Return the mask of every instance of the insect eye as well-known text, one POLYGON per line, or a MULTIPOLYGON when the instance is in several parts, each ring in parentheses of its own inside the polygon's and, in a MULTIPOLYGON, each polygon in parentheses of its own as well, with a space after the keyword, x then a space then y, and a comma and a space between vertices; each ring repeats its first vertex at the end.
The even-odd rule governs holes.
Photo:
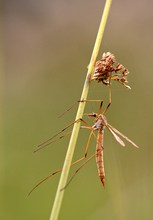
POLYGON ((97 117, 97 114, 95 113, 93 113, 93 117, 97 117))

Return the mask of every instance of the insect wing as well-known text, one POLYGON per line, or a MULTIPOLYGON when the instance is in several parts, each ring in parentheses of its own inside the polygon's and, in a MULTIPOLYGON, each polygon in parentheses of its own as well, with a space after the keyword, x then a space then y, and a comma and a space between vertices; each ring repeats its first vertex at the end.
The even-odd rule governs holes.
POLYGON ((115 128, 109 124, 108 125, 109 130, 112 129, 110 130, 114 130, 112 131, 119 135, 123 138, 134 146, 134 147, 139 148, 136 144, 123 134, 115 128))
POLYGON ((125 144, 120 138, 113 130, 111 127, 107 126, 108 129, 116 140, 120 145, 125 146, 125 144))

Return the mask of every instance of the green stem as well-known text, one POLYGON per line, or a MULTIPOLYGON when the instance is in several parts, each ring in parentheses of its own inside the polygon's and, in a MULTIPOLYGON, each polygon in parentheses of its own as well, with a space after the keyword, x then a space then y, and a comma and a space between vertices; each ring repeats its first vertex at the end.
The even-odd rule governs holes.
MULTIPOLYGON (((74 125, 68 148, 63 167, 55 198, 50 218, 50 220, 57 220, 58 218, 62 202, 65 190, 60 191, 66 185, 70 168, 72 161, 73 156, 80 127, 80 121, 79 121, 74 124, 74 125)), ((106 1, 103 13, 98 32, 94 47, 91 58, 88 68, 87 74, 82 93, 81 98, 80 100, 85 100, 87 99, 88 91, 89 91, 90 79, 92 75, 94 70, 94 66, 97 58, 101 43, 105 27, 109 12, 112 0, 106 0, 106 1)), ((84 110, 86 102, 80 102, 75 120, 77 120, 83 117, 84 110)))

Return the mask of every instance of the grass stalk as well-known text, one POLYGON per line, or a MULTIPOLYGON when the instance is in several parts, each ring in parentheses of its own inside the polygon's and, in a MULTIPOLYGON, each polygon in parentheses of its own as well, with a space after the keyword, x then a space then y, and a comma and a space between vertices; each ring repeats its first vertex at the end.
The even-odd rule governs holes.
MULTIPOLYGON (((60 210, 62 203, 65 190, 60 191, 66 185, 71 164, 78 136, 80 127, 80 121, 79 121, 74 124, 68 148, 60 178, 55 198, 53 205, 52 211, 49 220, 57 220, 59 215, 60 210)), ((80 101, 81 100, 86 100, 87 98, 88 93, 90 84, 90 79, 92 75, 94 70, 94 66, 98 55, 102 40, 108 16, 109 13, 112 0, 106 0, 102 17, 97 35, 95 43, 92 54, 89 65, 82 93, 80 101)), ((78 108, 75 121, 83 117, 84 110, 86 102, 80 102, 78 108)))

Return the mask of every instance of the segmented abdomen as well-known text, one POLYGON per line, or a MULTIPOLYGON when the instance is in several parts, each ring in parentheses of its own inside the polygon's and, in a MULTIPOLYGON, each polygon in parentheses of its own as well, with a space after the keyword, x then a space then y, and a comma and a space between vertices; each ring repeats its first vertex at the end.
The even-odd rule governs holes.
POLYGON ((103 145, 103 136, 104 130, 99 130, 98 133, 97 137, 96 152, 96 160, 98 171, 99 176, 104 187, 105 181, 105 176, 104 163, 104 159, 103 155, 104 151, 102 150, 104 150, 103 145))

